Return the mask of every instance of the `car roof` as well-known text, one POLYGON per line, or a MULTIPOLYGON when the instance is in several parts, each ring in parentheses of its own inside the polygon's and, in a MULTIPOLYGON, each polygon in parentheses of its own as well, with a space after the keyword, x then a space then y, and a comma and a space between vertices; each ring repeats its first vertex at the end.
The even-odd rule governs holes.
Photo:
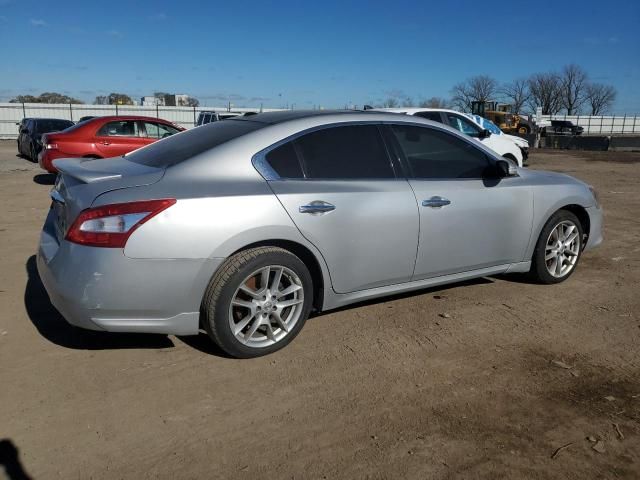
POLYGON ((68 119, 52 118, 47 118, 31 117, 33 118, 28 118, 25 120, 42 121, 64 121, 71 122, 73 121, 68 119))
POLYGON ((98 120, 96 119, 113 121, 124 120, 142 120, 157 121, 161 121, 169 123, 173 123, 169 121, 161 118, 145 116, 129 115, 114 115, 110 116, 98 116, 90 120, 98 120))
MULTIPOLYGON (((349 121, 355 120, 354 116, 369 117, 375 114, 379 115, 384 112, 369 110, 364 111, 358 110, 287 110, 282 111, 259 113, 254 115, 237 117, 232 119, 234 121, 248 121, 262 123, 266 125, 273 125, 296 120, 309 119, 336 116, 338 120, 340 116, 349 116, 349 121)), ((334 119, 325 118, 333 122, 334 119)))
POLYGON ((463 114, 463 112, 456 111, 451 109, 437 108, 427 108, 411 107, 409 108, 381 108, 367 111, 374 111, 394 113, 401 113, 409 115, 414 115, 421 112, 445 112, 450 113, 463 114))

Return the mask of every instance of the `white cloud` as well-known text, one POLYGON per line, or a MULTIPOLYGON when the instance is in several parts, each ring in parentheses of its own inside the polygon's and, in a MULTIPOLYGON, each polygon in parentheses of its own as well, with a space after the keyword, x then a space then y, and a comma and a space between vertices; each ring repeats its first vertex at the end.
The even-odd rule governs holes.
POLYGON ((168 18, 167 14, 163 12, 159 12, 149 17, 151 20, 158 21, 163 21, 167 19, 168 18))
POLYGON ((124 36, 124 34, 118 30, 117 30, 113 29, 115 30, 110 30, 106 33, 109 35, 118 38, 123 38, 124 36))
POLYGON ((40 19, 32 19, 34 18, 30 19, 30 24, 33 26, 38 27, 42 27, 47 26, 47 24, 44 20, 40 19))

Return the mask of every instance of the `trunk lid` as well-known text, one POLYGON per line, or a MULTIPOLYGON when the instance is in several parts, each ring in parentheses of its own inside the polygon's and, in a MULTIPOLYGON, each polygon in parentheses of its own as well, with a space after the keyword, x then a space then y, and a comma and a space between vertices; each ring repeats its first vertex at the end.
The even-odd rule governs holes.
POLYGON ((164 174, 164 169, 133 163, 122 157, 110 159, 83 159, 79 158, 59 159, 53 162, 59 173, 54 187, 51 192, 52 204, 56 220, 56 236, 59 242, 64 237, 68 228, 82 210, 90 207, 95 199, 100 195, 110 191, 153 184, 160 180, 164 174))

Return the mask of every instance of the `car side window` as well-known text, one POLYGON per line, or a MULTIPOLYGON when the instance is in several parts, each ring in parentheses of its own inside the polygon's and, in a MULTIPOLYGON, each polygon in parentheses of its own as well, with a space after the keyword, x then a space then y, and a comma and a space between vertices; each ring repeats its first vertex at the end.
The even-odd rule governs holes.
POLYGON ((442 116, 441 118, 441 113, 436 111, 426 111, 424 112, 419 112, 415 114, 415 115, 423 118, 441 123, 443 123, 442 116))
POLYGON ((145 128, 147 137, 156 139, 165 138, 179 132, 179 130, 168 125, 162 123, 150 122, 145 122, 145 128))
POLYGON ((111 122, 106 123, 103 127, 101 127, 97 134, 99 136, 117 136, 136 137, 140 136, 140 134, 137 121, 131 120, 125 120, 121 121, 117 121, 111 122))
POLYGON ((378 127, 374 125, 352 125, 331 127, 309 133, 295 140, 300 153, 307 178, 318 179, 396 178, 378 127))
POLYGON ((294 146, 292 142, 287 142, 275 148, 266 154, 265 158, 271 167, 281 178, 298 179, 304 177, 301 165, 294 146))
POLYGON ((479 136, 480 128, 475 125, 470 121, 462 117, 452 113, 447 113, 446 115, 451 126, 461 132, 467 135, 474 136, 479 136))
POLYGON ((413 174, 414 178, 435 179, 482 178, 490 163, 486 155, 479 149, 470 143, 458 138, 452 134, 429 128, 406 125, 393 125, 392 130, 401 148, 413 174))

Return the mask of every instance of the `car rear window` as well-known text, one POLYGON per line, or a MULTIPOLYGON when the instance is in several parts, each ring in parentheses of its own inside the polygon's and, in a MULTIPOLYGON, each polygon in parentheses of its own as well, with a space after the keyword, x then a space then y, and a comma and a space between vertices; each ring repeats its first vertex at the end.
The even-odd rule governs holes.
POLYGON ((200 127, 185 131, 154 143, 126 155, 127 159, 136 163, 159 168, 166 168, 175 165, 217 146, 261 128, 266 124, 242 120, 230 120, 223 122, 213 122, 200 127))
POLYGON ((74 125, 73 122, 65 120, 36 120, 36 133, 45 133, 59 131, 64 130, 74 125))

